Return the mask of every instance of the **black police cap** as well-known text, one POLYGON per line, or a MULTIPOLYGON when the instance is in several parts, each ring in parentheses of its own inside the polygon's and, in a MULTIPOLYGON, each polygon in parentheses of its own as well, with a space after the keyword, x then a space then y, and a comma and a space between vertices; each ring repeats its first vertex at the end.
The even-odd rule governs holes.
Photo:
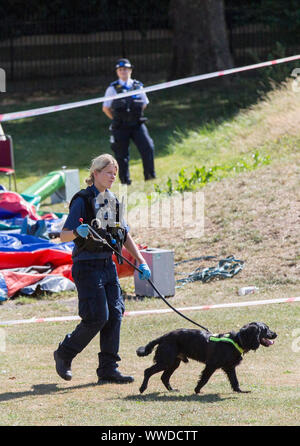
POLYGON ((129 68, 133 68, 133 64, 132 66, 130 62, 128 59, 124 58, 120 59, 119 59, 116 64, 115 69, 117 69, 121 67, 129 68))

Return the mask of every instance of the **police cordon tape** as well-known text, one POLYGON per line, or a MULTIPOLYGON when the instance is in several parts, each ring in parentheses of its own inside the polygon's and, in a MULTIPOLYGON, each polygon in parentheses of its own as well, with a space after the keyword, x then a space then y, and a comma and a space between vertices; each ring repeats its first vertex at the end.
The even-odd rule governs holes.
MULTIPOLYGON (((294 61, 300 59, 300 54, 288 57, 282 58, 250 65, 204 74, 184 78, 158 84, 140 89, 139 92, 148 93, 194 82, 232 74, 250 70, 274 65, 294 61)), ((0 114, 0 123, 8 121, 27 118, 76 108, 101 103, 110 100, 119 99, 137 94, 137 90, 133 90, 126 92, 117 94, 112 96, 89 99, 82 101, 33 109, 22 111, 3 114, 0 114)))
MULTIPOLYGON (((206 305, 187 307, 177 308, 178 311, 194 311, 216 309, 223 308, 244 307, 249 306, 264 305, 282 303, 289 303, 300 302, 300 297, 292 297, 290 298, 280 298, 274 299, 260 300, 241 302, 236 302, 217 304, 206 305)), ((32 318, 31 319, 0 321, 0 326, 7 326, 23 324, 39 323, 48 322, 61 322, 81 320, 80 316, 64 316, 60 317, 32 318)), ((124 316, 133 316, 153 314, 160 314, 169 313, 173 311, 172 309, 149 309, 151 310, 125 311, 124 316)))

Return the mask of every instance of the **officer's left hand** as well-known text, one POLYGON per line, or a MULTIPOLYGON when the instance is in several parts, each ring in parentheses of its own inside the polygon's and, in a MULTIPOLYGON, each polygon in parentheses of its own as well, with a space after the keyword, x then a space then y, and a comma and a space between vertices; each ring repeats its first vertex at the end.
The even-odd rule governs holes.
POLYGON ((139 278, 142 280, 148 280, 151 276, 151 272, 147 264, 145 263, 143 263, 139 265, 139 270, 140 270, 139 274, 139 278))

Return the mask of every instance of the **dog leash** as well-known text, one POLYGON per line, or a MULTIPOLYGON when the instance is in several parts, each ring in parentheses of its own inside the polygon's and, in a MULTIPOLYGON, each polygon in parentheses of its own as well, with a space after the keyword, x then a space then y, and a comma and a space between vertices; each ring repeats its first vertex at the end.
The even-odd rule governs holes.
MULTIPOLYGON (((102 238, 91 226, 87 224, 91 237, 96 241, 98 241, 106 245, 116 254, 125 261, 137 271, 141 273, 142 273, 136 265, 135 265, 127 259, 108 243, 106 239, 102 238)), ((146 279, 152 287, 163 301, 168 306, 176 313, 188 321, 210 333, 210 330, 198 323, 189 318, 183 314, 169 303, 156 287, 150 279, 146 279)), ((81 218, 79 219, 80 223, 83 223, 83 219, 81 218)))

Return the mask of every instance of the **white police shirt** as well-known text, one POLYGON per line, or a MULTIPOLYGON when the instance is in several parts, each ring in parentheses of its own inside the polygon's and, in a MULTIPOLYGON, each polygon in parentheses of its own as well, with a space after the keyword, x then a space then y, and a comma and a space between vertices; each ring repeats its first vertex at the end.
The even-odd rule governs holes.
MULTIPOLYGON (((117 94, 115 88, 111 85, 106 89, 104 97, 105 96, 106 97, 113 96, 117 94)), ((121 85, 126 87, 126 90, 124 89, 124 93, 127 89, 128 89, 132 87, 133 83, 133 79, 129 78, 127 82, 125 82, 119 79, 119 82, 121 85)), ((142 92, 141 92, 137 94, 141 97, 140 98, 144 105, 148 105, 149 104, 149 100, 146 94, 142 92)), ((103 102, 103 106, 110 108, 111 108, 113 100, 108 100, 103 102)))

